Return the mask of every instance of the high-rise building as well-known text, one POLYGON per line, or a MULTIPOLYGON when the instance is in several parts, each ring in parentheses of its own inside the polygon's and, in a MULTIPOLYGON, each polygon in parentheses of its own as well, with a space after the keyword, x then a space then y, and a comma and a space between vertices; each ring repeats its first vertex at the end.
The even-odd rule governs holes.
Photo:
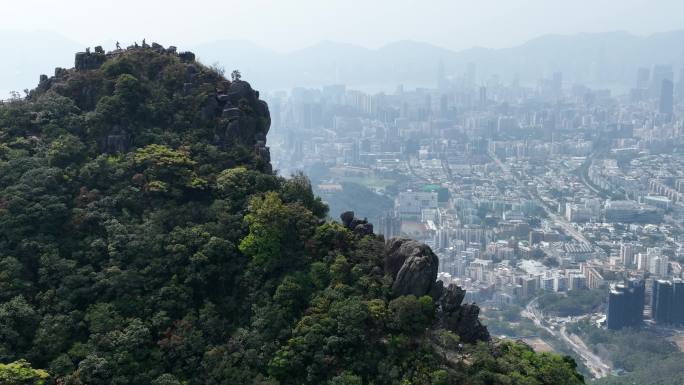
POLYGON ((656 256, 651 256, 649 259, 649 266, 648 271, 653 274, 660 277, 665 277, 668 275, 669 261, 669 257, 661 255, 656 256))
POLYGON ((553 74, 552 83, 553 90, 558 96, 562 90, 563 76, 562 72, 556 72, 553 74))
POLYGON ((444 61, 440 60, 437 67, 437 89, 444 89, 448 86, 446 77, 445 72, 444 61))
POLYGON ((684 69, 683 67, 680 71, 679 77, 676 89, 676 95, 678 100, 684 100, 684 69))
POLYGON ((651 318, 658 323, 671 324, 684 324, 684 282, 680 279, 676 279, 672 281, 658 280, 654 281, 653 285, 651 301, 651 318))
POLYGON ((661 114, 665 114, 669 116, 673 114, 674 85, 672 80, 664 79, 662 82, 661 89, 659 109, 661 114))
POLYGON ((474 86, 477 81, 477 69, 475 63, 471 62, 469 62, 467 66, 466 80, 470 86, 474 86))
POLYGON ((635 264, 635 258, 638 249, 637 246, 632 243, 622 243, 620 249, 620 258, 623 266, 628 267, 633 267, 635 264))
POLYGON ((487 89, 485 86, 481 86, 479 89, 479 101, 480 107, 486 107, 487 103, 487 89))
POLYGON ((401 228, 401 220, 393 211, 389 211, 382 215, 378 219, 378 233, 384 235, 385 239, 387 240, 400 234, 401 228))
POLYGON ((658 98, 661 94, 663 82, 664 80, 668 80, 672 81, 674 76, 672 66, 668 65, 658 65, 654 67, 651 79, 650 95, 654 98, 658 98))
POLYGON ((673 291, 672 283, 664 280, 658 280, 653 282, 651 308, 651 316, 653 320, 659 323, 670 323, 671 316, 670 316, 673 291))
POLYGON ((601 287, 605 285, 605 280, 600 272, 595 267, 591 267, 583 266, 583 270, 586 280, 586 284, 587 288, 592 289, 596 289, 601 287))
POLYGON ((517 284, 522 285, 522 294, 521 292, 523 298, 527 298, 535 294, 539 288, 540 284, 540 277, 536 276, 525 276, 517 278, 517 284))
POLYGON ((660 223, 663 219, 663 211, 650 206, 642 205, 635 202, 626 200, 616 201, 607 200, 605 204, 604 216, 607 222, 640 223, 660 223))
POLYGON ((637 73, 636 88, 639 89, 648 89, 649 85, 650 76, 650 72, 649 68, 645 68, 643 67, 638 69, 637 73))
POLYGON ((437 230, 435 233, 434 239, 435 247, 438 249, 447 249, 449 246, 449 241, 448 230, 442 228, 442 229, 437 230))
POLYGON ((544 239, 544 232, 539 230, 534 230, 529 232, 529 241, 530 245, 535 245, 543 241, 544 239))
POLYGON ((646 253, 641 252, 637 254, 636 258, 637 264, 637 269, 641 271, 647 271, 647 270, 649 266, 649 255, 646 253))
POLYGON ((607 319, 607 326, 609 329, 616 330, 626 327, 637 327, 641 325, 643 321, 645 286, 643 281, 639 280, 629 280, 623 283, 613 285, 609 293, 607 319))
POLYGON ((448 96, 446 95, 441 95, 440 100, 440 114, 443 118, 448 116, 449 108, 448 109, 449 103, 448 96))
POLYGON ((673 300, 671 316, 672 316, 672 323, 677 324, 684 324, 684 281, 680 279, 674 279, 673 282, 673 300))
POLYGON ((577 223, 581 223, 590 221, 592 217, 592 210, 582 205, 576 203, 572 203, 568 202, 566 205, 566 217, 568 221, 577 223))
POLYGON ((413 191, 409 190, 410 191, 401 192, 395 202, 395 207, 399 215, 402 220, 418 220, 423 209, 436 209, 438 206, 438 193, 434 192, 413 191))

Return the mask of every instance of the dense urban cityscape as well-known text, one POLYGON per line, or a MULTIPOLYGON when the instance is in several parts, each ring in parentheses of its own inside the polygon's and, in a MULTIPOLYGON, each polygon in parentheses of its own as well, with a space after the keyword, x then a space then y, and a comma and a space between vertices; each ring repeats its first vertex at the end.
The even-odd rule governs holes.
POLYGON ((597 326, 618 329, 629 326, 683 324, 684 294, 681 263, 684 259, 684 132, 683 127, 684 69, 675 77, 673 66, 661 65, 638 69, 631 92, 623 95, 566 82, 558 71, 532 85, 506 84, 496 77, 481 80, 473 63, 463 74, 446 74, 442 65, 436 63, 434 88, 404 89, 400 84, 394 93, 371 94, 336 85, 315 89, 298 88, 268 95, 275 128, 269 138, 275 167, 284 175, 301 170, 311 177, 319 194, 331 205, 331 216, 349 208, 368 218, 386 238, 404 234, 429 244, 440 257, 439 280, 465 287, 467 299, 483 306, 483 313, 513 304, 527 306, 522 313, 560 339, 584 362, 592 376, 604 377, 612 370, 572 335, 553 331, 557 318, 534 309, 535 299, 547 293, 596 292, 606 304, 590 317, 597 326))

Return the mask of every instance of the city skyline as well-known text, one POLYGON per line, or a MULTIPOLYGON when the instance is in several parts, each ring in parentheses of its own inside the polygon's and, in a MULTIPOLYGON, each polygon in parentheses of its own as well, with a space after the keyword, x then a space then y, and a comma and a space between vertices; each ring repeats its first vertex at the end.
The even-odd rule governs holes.
MULTIPOLYGON (((657 70, 656 66, 669 65, 673 80, 679 78, 684 66, 684 29, 640 37, 622 32, 567 35, 547 35, 538 37, 511 48, 501 49, 474 48, 460 51, 449 50, 432 44, 415 41, 397 41, 374 50, 355 45, 325 41, 301 50, 288 53, 280 53, 243 41, 215 41, 194 46, 174 43, 180 50, 193 50, 202 62, 229 70, 240 69, 245 77, 263 91, 281 90, 298 86, 315 87, 333 84, 344 84, 367 91, 391 92, 399 85, 409 88, 433 86, 439 69, 443 77, 452 78, 475 68, 478 83, 483 84, 494 77, 504 82, 518 81, 522 84, 531 84, 542 78, 562 71, 565 83, 607 88, 620 93, 626 92, 634 85, 636 69, 657 70)), ((49 32, 24 33, 4 31, 4 40, 0 40, 0 50, 13 60, 0 62, 0 98, 6 98, 10 90, 18 91, 35 86, 36 73, 49 74, 57 67, 67 68, 74 64, 70 52, 84 51, 87 44, 76 43, 49 32)), ((142 43, 143 38, 148 42, 169 43, 147 36, 128 41, 118 41, 122 47, 142 43)), ((107 51, 115 49, 116 41, 102 41, 94 40, 89 43, 91 49, 100 44, 107 51)))
POLYGON ((586 378, 603 379, 620 374, 623 368, 595 350, 581 328, 590 326, 593 333, 618 333, 624 327, 639 329, 639 333, 662 333, 662 344, 681 333, 682 318, 672 310, 680 307, 684 257, 684 158, 681 150, 684 146, 684 80, 676 77, 673 65, 658 64, 633 69, 627 94, 612 94, 609 90, 568 83, 560 71, 544 75, 533 86, 491 78, 480 84, 476 65, 449 79, 440 66, 435 68, 432 87, 413 89, 398 87, 394 92, 374 94, 339 85, 305 88, 267 94, 273 120, 269 141, 274 168, 287 175, 303 172, 311 178, 315 193, 328 203, 333 220, 345 209, 367 218, 386 239, 399 236, 420 240, 431 247, 439 258, 438 278, 446 285, 455 284, 465 289, 465 300, 479 304, 492 332, 504 338, 517 338, 552 351, 563 345, 586 367, 586 378), (562 308, 548 305, 553 302, 563 302, 562 308))

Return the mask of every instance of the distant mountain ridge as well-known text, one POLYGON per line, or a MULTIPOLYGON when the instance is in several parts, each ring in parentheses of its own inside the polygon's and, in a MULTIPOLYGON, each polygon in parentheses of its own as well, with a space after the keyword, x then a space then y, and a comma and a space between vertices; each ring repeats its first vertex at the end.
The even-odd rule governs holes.
POLYGON ((0 60, 0 99, 6 99, 10 91, 20 91, 33 88, 39 83, 36 74, 53 74, 55 66, 68 67, 73 66, 73 52, 80 51, 84 49, 81 45, 65 37, 55 33, 43 31, 25 32, 0 30, 0 56, 4 60, 0 60))
MULTIPOLYGON (((482 83, 496 73, 504 83, 517 77, 522 83, 534 83, 537 79, 561 71, 567 83, 579 82, 595 86, 620 85, 625 88, 634 85, 637 67, 664 64, 673 65, 676 75, 684 65, 684 29, 645 36, 637 36, 626 32, 584 33, 569 35, 550 34, 535 38, 515 47, 499 49, 476 47, 460 51, 454 51, 428 43, 412 41, 397 41, 375 49, 371 49, 351 44, 323 41, 309 47, 285 53, 280 53, 247 41, 221 40, 185 47, 192 50, 206 63, 216 63, 229 71, 238 68, 264 90, 287 89, 297 86, 315 87, 328 84, 343 83, 351 86, 393 90, 396 85, 435 87, 437 80, 437 66, 442 62, 447 76, 464 74, 469 63, 474 63, 477 71, 477 82, 482 83)), ((5 97, 8 90, 19 90, 33 87, 37 81, 31 74, 48 72, 54 66, 71 66, 71 58, 52 54, 56 52, 71 52, 80 47, 77 43, 47 32, 33 33, 0 32, 0 52, 6 53, 10 60, 0 64, 0 97, 5 97)))
POLYGON ((624 32, 586 33, 571 35, 544 35, 512 48, 494 49, 476 47, 457 52, 427 43, 412 41, 397 41, 376 49, 331 42, 323 42, 301 50, 282 54, 271 51, 266 62, 251 61, 249 57, 237 58, 230 46, 218 43, 208 44, 195 51, 207 62, 230 63, 244 69, 258 83, 263 83, 269 88, 287 88, 299 85, 310 86, 338 83, 361 86, 366 85, 386 85, 389 90, 402 83, 415 84, 434 87, 437 81, 437 68, 440 62, 444 65, 446 75, 459 75, 465 73, 469 64, 474 62, 480 84, 496 73, 505 82, 517 77, 523 82, 533 82, 544 76, 548 77, 559 70, 567 81, 598 85, 620 84, 627 87, 633 85, 638 67, 651 67, 658 64, 672 65, 676 74, 684 65, 684 29, 641 37, 624 32), (280 71, 267 70, 259 66, 268 63, 276 63, 280 71))

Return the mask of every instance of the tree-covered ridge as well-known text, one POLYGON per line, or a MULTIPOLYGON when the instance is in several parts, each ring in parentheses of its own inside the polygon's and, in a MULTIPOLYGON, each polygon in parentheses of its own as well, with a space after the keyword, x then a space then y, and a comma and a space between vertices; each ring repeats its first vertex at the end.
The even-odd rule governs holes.
POLYGON ((574 384, 583 383, 571 360, 535 353, 523 344, 491 342, 469 343, 471 331, 449 326, 462 324, 460 317, 478 316, 475 307, 464 313, 459 302, 441 300, 441 292, 397 296, 395 275, 386 273, 384 238, 336 222, 326 222, 327 208, 315 197, 305 176, 283 178, 271 174, 265 138, 270 122, 267 107, 244 80, 227 81, 220 72, 164 49, 143 47, 98 57, 97 65, 79 70, 57 70, 54 77, 46 78, 24 99, 0 105, 0 363, 0 376, 10 384, 164 384, 574 384))

